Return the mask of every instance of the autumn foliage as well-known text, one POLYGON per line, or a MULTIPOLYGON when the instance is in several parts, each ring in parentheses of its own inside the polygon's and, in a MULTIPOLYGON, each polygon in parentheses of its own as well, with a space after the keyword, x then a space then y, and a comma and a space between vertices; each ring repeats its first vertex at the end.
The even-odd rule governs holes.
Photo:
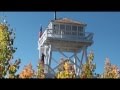
POLYGON ((61 64, 58 69, 58 72, 56 77, 59 79, 60 78, 75 78, 76 77, 75 72, 73 65, 73 63, 72 65, 68 59, 65 60, 64 59, 61 63, 61 64))
MULTIPOLYGON (((0 78, 16 78, 27 79, 36 78, 41 79, 46 78, 45 68, 43 56, 42 59, 38 63, 37 70, 34 70, 31 63, 25 66, 21 72, 17 75, 16 74, 20 66, 21 61, 22 60, 18 59, 14 61, 13 60, 13 54, 16 52, 17 48, 13 47, 15 36, 15 32, 13 32, 13 28, 12 30, 6 23, 0 23, 0 78)), ((116 65, 111 64, 111 63, 109 59, 110 58, 106 58, 104 68, 104 70, 102 74, 98 74, 100 75, 97 77, 95 73, 96 65, 93 61, 94 61, 94 53, 92 52, 90 52, 87 58, 86 62, 81 65, 80 73, 78 74, 79 76, 76 75, 74 65, 75 64, 71 63, 71 60, 67 59, 62 59, 60 63, 59 64, 58 70, 56 71, 55 76, 57 79, 61 79, 78 78, 78 77, 84 79, 82 78, 116 78, 120 78, 120 71, 118 66, 116 65)))
POLYGON ((88 59, 85 64, 82 65, 82 70, 81 71, 80 78, 94 78, 94 73, 96 66, 94 62, 93 64, 94 54, 95 53, 91 52, 90 53, 88 57, 88 59))
POLYGON ((112 65, 109 59, 110 58, 106 58, 105 62, 104 71, 102 75, 101 74, 101 78, 120 78, 120 71, 117 65, 112 65))
POLYGON ((11 28, 5 23, 0 23, 0 78, 16 78, 17 76, 15 74, 19 68, 20 60, 21 59, 19 59, 14 62, 11 62, 11 60, 13 61, 13 55, 16 51, 17 48, 13 47, 15 37, 15 33, 14 33, 12 28, 11 28))
POLYGON ((19 78, 23 78, 21 79, 28 78, 33 78, 34 74, 34 69, 33 71, 31 63, 29 64, 28 65, 24 67, 19 76, 19 78))

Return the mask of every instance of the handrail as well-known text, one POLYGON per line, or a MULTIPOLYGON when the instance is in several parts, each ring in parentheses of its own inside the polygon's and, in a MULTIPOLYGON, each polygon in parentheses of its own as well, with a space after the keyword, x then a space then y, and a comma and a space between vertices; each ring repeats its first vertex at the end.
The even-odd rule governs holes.
POLYGON ((46 36, 47 38, 47 30, 45 30, 42 35, 39 39, 40 45, 42 44, 44 39, 45 39, 46 36))
POLYGON ((86 32, 85 35, 86 40, 88 40, 88 41, 93 39, 93 36, 94 34, 90 32, 86 32))
POLYGON ((63 34, 61 33, 57 34, 53 34, 52 30, 54 29, 46 29, 40 39, 40 43, 42 44, 46 37, 47 38, 52 38, 56 39, 54 38, 59 39, 70 40, 83 41, 90 41, 91 42, 93 38, 93 33, 89 32, 85 32, 83 36, 73 35, 63 34))

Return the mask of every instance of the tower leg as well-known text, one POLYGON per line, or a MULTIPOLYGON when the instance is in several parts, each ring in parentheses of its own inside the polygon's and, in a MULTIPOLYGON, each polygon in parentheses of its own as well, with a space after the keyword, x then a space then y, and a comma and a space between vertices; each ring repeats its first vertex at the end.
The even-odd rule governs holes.
POLYGON ((79 71, 78 71, 80 75, 82 68, 82 64, 84 57, 86 62, 88 60, 87 55, 87 47, 85 46, 82 50, 82 57, 81 58, 79 71))
POLYGON ((87 55, 87 47, 84 48, 85 52, 83 53, 85 53, 85 57, 86 61, 88 60, 87 55))
POLYGON ((81 73, 82 65, 84 54, 84 48, 82 48, 81 53, 82 51, 82 55, 80 61, 80 66, 78 71, 78 75, 81 73))
POLYGON ((41 57, 41 50, 39 48, 39 61, 41 57))
POLYGON ((48 47, 47 46, 43 46, 45 47, 44 54, 45 54, 44 65, 45 65, 44 69, 45 67, 44 72, 47 73, 47 63, 48 55, 47 50, 48 52, 48 47))
POLYGON ((48 73, 50 73, 51 64, 52 52, 52 47, 53 46, 49 45, 48 56, 48 73))
POLYGON ((49 47, 45 46, 45 52, 44 50, 45 56, 45 63, 43 63, 47 65, 47 61, 48 55, 47 50, 48 52, 48 48, 49 47))
POLYGON ((74 52, 74 64, 75 62, 74 67, 75 72, 77 75, 77 69, 76 64, 77 66, 77 58, 76 54, 78 53, 74 52))
POLYGON ((39 56, 39 60, 41 56, 41 47, 39 43, 40 43, 38 40, 38 44, 39 56))

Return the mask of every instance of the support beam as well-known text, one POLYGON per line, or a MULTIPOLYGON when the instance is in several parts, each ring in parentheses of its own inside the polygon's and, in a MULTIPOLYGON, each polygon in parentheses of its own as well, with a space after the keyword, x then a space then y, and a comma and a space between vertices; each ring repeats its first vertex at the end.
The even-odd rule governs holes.
MULTIPOLYGON (((58 50, 64 57, 69 58, 69 59, 71 62, 72 63, 75 65, 74 61, 72 61, 69 57, 62 53, 62 51, 58 50)), ((53 68, 54 70, 58 68, 61 64, 58 65, 53 68)), ((80 68, 80 66, 76 64, 76 68, 80 68)), ((73 53, 72 58, 74 55, 73 53)))
POLYGON ((76 55, 77 60, 80 62, 81 61, 76 55))
POLYGON ((50 60, 53 60, 56 64, 60 63, 52 57, 52 59, 50 60))
POLYGON ((47 61, 48 57, 48 53, 47 50, 48 52, 48 47, 44 46, 44 50, 45 58, 45 63, 43 64, 48 64, 47 61))
POLYGON ((38 45, 39 57, 40 60, 41 55, 40 51, 41 52, 40 42, 38 40, 38 45))
POLYGON ((78 75, 81 73, 82 65, 84 54, 84 47, 82 50, 82 55, 80 63, 80 67, 78 71, 78 75))
POLYGON ((45 54, 45 47, 40 47, 39 50, 39 60, 41 57, 42 53, 45 54))
POLYGON ((73 55, 68 58, 70 58, 74 57, 74 53, 73 55))
MULTIPOLYGON (((80 60, 77 56, 77 52, 73 52, 75 53, 73 55, 69 57, 63 53, 60 49, 56 48, 53 44, 51 48, 51 44, 48 48, 50 49, 46 50, 48 53, 47 57, 48 57, 47 61, 48 59, 48 66, 51 68, 51 59, 55 59, 53 58, 52 57, 52 48, 56 49, 56 50, 66 58, 69 58, 70 62, 74 64, 75 72, 78 76, 80 73, 81 67, 82 69, 82 63, 85 56, 85 60, 87 57, 87 49, 86 51, 87 47, 85 47, 81 48, 79 53, 81 53, 82 55, 80 60), (80 63, 78 66, 77 62, 78 64, 77 59, 80 63), (74 61, 70 58, 74 57, 74 61), (81 52, 82 50, 82 53, 81 52)), ((59 64, 53 68, 52 69, 54 71, 62 64, 59 64)), ((57 63, 56 60, 55 62, 57 63)), ((48 71, 49 71, 49 70, 48 69, 48 71)))
POLYGON ((53 46, 49 45, 48 56, 48 63, 49 67, 48 67, 48 73, 50 73, 50 68, 49 68, 50 66, 51 68, 51 64, 52 52, 52 47, 53 46))
POLYGON ((48 56, 48 47, 47 46, 43 46, 45 47, 44 53, 45 53, 44 65, 45 63, 45 68, 44 72, 47 73, 48 72, 47 67, 48 69, 48 62, 47 64, 48 56))
MULTIPOLYGON (((75 64, 74 61, 73 61, 67 56, 65 54, 64 55, 62 51, 58 50, 61 54, 67 58, 69 58, 69 59, 71 62, 71 63, 75 64)), ((81 67, 79 65, 75 65, 79 68, 81 67)))
POLYGON ((41 50, 39 50, 39 61, 41 57, 41 50))
POLYGON ((75 62, 74 67, 75 72, 77 75, 77 66, 76 68, 77 62, 77 54, 78 53, 74 52, 74 64, 75 62))
POLYGON ((85 52, 85 56, 86 62, 88 60, 87 55, 87 47, 84 48, 85 52))

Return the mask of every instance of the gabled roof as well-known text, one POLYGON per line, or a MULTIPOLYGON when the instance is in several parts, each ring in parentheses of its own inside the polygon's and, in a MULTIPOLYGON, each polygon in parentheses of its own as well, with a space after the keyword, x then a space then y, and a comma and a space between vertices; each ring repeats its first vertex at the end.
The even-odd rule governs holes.
POLYGON ((50 21, 57 23, 62 23, 66 24, 64 23, 68 24, 72 24, 83 25, 87 25, 85 23, 79 22, 71 19, 65 18, 59 18, 61 19, 52 20, 50 21))

